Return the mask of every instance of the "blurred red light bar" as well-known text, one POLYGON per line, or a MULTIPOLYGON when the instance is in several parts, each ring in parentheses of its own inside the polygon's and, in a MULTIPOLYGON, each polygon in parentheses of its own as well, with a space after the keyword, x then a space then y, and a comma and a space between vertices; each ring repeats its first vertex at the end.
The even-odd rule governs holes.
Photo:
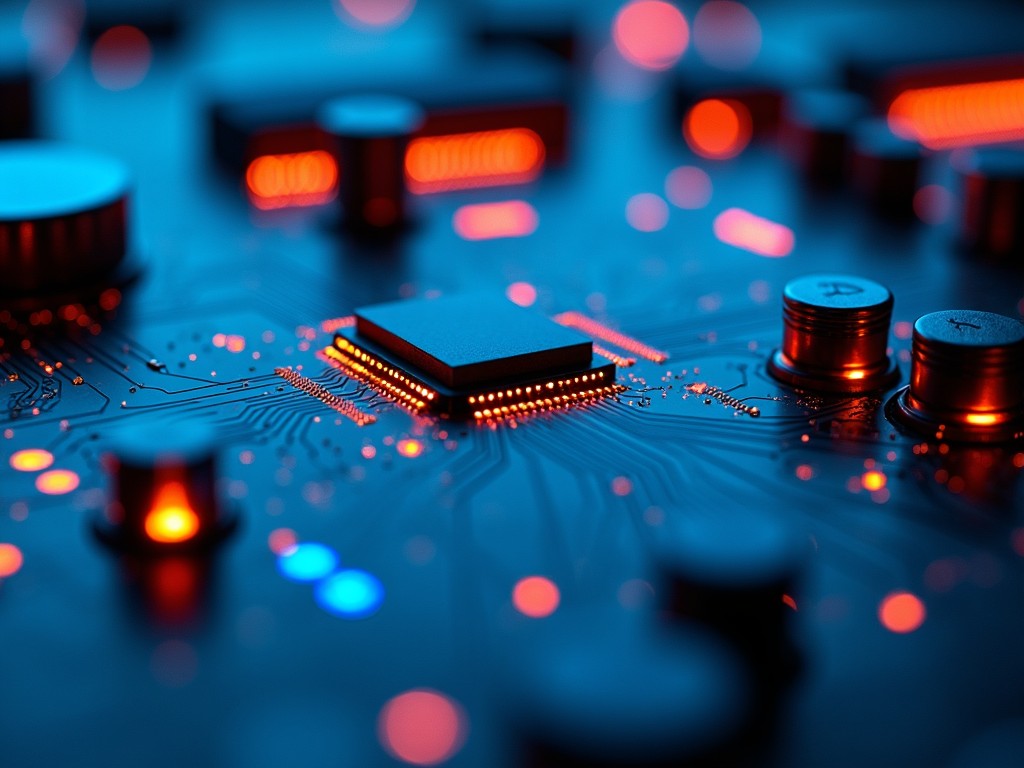
POLYGON ((453 218, 453 227, 458 235, 467 240, 481 240, 527 236, 534 232, 538 225, 538 216, 536 210, 528 202, 517 200, 467 205, 458 208, 453 218))
POLYGON ((762 256, 777 258, 786 256, 792 251, 795 244, 795 235, 788 227, 758 216, 739 208, 730 208, 718 215, 713 222, 714 234, 720 241, 762 256))
POLYGON ((420 194, 470 188, 508 185, 526 183, 537 178, 543 168, 545 157, 545 144, 537 133, 527 128, 510 128, 505 129, 415 138, 408 148, 405 160, 406 181, 411 192, 420 194))
POLYGON ((255 207, 264 210, 288 207, 310 206, 324 204, 336 197, 338 184, 338 168, 330 153, 320 150, 305 152, 259 156, 250 163, 246 171, 246 183, 251 201, 255 207))
POLYGON ((916 140, 930 149, 944 149, 1024 139, 1024 78, 909 89, 903 91, 893 99, 888 108, 888 120, 891 130, 899 136, 916 140))

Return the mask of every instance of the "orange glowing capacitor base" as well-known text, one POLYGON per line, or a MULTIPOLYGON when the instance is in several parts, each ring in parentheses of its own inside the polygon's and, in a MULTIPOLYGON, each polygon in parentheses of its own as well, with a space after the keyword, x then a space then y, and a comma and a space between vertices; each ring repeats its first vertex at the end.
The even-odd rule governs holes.
POLYGON ((773 353, 768 363, 768 371, 777 379, 792 386, 813 391, 855 393, 882 389, 894 383, 899 371, 887 353, 888 337, 894 298, 887 288, 870 280, 848 275, 823 274, 806 276, 792 281, 785 286, 783 301, 784 328, 782 346, 773 353))
POLYGON ((1024 324, 1014 319, 993 313, 968 310, 948 310, 928 314, 918 319, 914 327, 910 384, 889 402, 888 414, 896 422, 925 437, 954 442, 1003 442, 1024 437, 1024 394, 1024 324))
POLYGON ((216 544, 234 528, 236 516, 224 512, 216 492, 215 440, 212 430, 204 424, 177 420, 169 423, 147 419, 124 430, 111 442, 106 458, 113 480, 111 498, 96 524, 96 532, 104 542, 120 550, 139 555, 179 554, 203 551, 216 544))

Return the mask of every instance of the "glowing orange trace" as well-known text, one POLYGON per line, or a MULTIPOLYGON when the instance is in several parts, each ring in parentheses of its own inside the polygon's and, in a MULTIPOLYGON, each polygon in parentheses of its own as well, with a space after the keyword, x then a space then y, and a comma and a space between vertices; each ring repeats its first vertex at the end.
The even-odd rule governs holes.
POLYGON ((465 205, 457 209, 453 217, 453 226, 457 234, 465 240, 485 240, 501 238, 523 237, 532 234, 538 226, 538 214, 531 204, 520 200, 465 205))
POLYGON ((795 244, 795 237, 791 229, 738 208, 730 208, 718 215, 713 222, 714 233, 720 241, 759 255, 776 258, 786 256, 792 251, 795 244))
POLYGON ((337 196, 338 170, 336 162, 329 152, 317 150, 308 152, 260 156, 252 161, 246 170, 246 182, 250 198, 254 206, 263 210, 290 207, 322 205, 337 196))
POLYGON ((154 501, 153 506, 147 514, 144 521, 144 529, 150 539, 158 543, 177 543, 187 541, 199 532, 199 517, 190 505, 183 485, 179 482, 167 482, 160 489, 154 501))
POLYGON ((658 350, 577 312, 570 311, 561 313, 553 318, 559 324, 579 330, 585 334, 600 339, 638 356, 653 362, 662 363, 668 359, 668 353, 658 350))
POLYGON ((409 144, 405 159, 406 182, 410 191, 419 194, 471 188, 527 183, 539 177, 545 161, 545 145, 538 134, 528 128, 511 128, 506 129, 416 138, 409 144))
POLYGON ((891 103, 888 110, 888 121, 892 132, 902 137, 916 140, 930 149, 943 149, 1024 139, 1024 78, 910 89, 900 93, 891 103))

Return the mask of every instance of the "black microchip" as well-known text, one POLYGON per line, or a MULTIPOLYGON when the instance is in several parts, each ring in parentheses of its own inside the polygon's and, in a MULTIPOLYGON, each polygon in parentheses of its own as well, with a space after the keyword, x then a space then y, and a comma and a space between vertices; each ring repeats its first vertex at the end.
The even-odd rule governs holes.
POLYGON ((496 408, 523 410, 538 403, 561 405, 583 398, 584 393, 615 386, 615 367, 605 359, 594 357, 592 340, 535 312, 489 294, 467 295, 388 303, 357 309, 355 326, 338 331, 333 350, 337 359, 383 389, 417 407, 453 415, 492 411, 496 408))

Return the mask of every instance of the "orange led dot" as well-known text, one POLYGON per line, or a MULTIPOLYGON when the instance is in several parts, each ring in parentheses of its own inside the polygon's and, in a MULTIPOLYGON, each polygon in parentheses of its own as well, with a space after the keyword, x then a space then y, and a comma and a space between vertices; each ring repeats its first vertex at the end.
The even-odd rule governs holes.
POLYGON ((321 205, 333 199, 337 195, 338 167, 331 153, 321 150, 306 152, 261 156, 254 159, 247 168, 246 179, 250 199, 255 207, 265 210, 279 208, 321 205))
POLYGON ((413 439, 405 439, 398 442, 397 449, 400 455, 409 458, 414 458, 419 456, 423 453, 424 447, 420 441, 413 439))
POLYGON ((199 517, 190 506, 184 487, 180 482, 168 482, 161 487, 151 508, 144 519, 144 528, 147 536, 156 543, 177 543, 186 541, 192 538, 198 533, 200 525, 199 517))
POLYGON ((706 99, 695 104, 684 119, 683 132, 686 142, 696 154, 709 159, 728 159, 736 156, 745 149, 752 136, 752 120, 748 109, 741 103, 734 100, 706 99))
POLYGON ((37 490, 47 495, 60 495, 72 492, 79 486, 80 480, 78 474, 70 470, 55 469, 44 472, 37 477, 35 483, 37 490))
POLYGON ((871 470, 864 473, 861 477, 861 484, 864 489, 872 492, 881 490, 886 486, 887 478, 883 472, 876 470, 871 470))
POLYGON ((24 472, 32 472, 46 469, 53 464, 54 458, 50 452, 43 449, 23 449, 12 454, 9 460, 10 466, 16 470, 24 472))
POLYGON ((910 592, 895 592, 884 598, 879 607, 878 612, 879 619, 885 628, 894 633, 905 634, 917 630, 923 623, 926 617, 926 611, 923 602, 910 592))
POLYGON ((458 753, 464 743, 468 729, 465 716, 460 706, 452 699, 439 692, 427 689, 416 689, 401 694, 389 700, 381 710, 378 720, 378 736, 382 745, 394 758, 410 764, 427 766, 441 764, 458 753))
POLYGON ((527 128, 520 127, 496 130, 415 138, 410 144, 405 155, 405 173, 409 190, 416 194, 423 194, 469 188, 522 184, 535 180, 544 168, 546 145, 537 133, 527 128))
POLYGON ((19 571, 23 563, 23 556, 19 548, 12 544, 6 543, 0 543, 0 578, 10 577, 19 571))
POLYGON ((560 592, 558 588, 551 580, 541 576, 531 576, 524 578, 517 582, 513 590, 512 598, 513 604, 520 613, 532 618, 541 618, 549 616, 554 613, 560 602, 560 592))

